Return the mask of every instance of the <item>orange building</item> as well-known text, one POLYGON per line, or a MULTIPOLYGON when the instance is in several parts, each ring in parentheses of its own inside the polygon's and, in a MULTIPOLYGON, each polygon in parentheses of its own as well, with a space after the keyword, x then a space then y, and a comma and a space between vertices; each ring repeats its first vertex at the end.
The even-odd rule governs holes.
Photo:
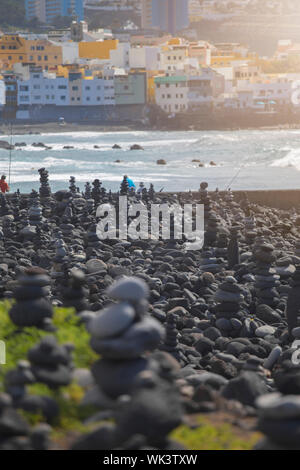
POLYGON ((59 65, 63 63, 62 47, 53 44, 47 40, 36 40, 26 40, 27 62, 34 63, 39 66, 46 70, 57 67, 59 65))
POLYGON ((99 41, 81 42, 78 44, 79 48, 79 57, 89 59, 97 59, 110 60, 110 51, 117 49, 119 41, 115 39, 108 39, 110 40, 99 41))
POLYGON ((49 41, 45 39, 28 40, 16 34, 4 34, 0 39, 0 62, 3 68, 10 70, 12 69, 14 64, 19 63, 32 63, 47 70, 55 67, 61 64, 63 60, 62 55, 62 48, 53 44, 49 41))

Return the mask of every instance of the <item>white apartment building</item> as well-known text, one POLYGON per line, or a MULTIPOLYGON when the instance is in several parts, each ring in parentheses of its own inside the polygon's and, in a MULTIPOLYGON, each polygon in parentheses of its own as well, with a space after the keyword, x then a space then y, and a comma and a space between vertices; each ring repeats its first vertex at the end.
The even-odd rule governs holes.
POLYGON ((117 48, 115 49, 111 49, 110 52, 110 62, 112 66, 120 68, 128 69, 130 66, 130 60, 129 56, 130 52, 130 43, 126 42, 119 42, 117 48))
POLYGON ((175 46, 166 50, 161 50, 160 57, 160 67, 159 69, 164 71, 167 73, 175 72, 177 70, 182 69, 183 65, 188 58, 188 51, 187 46, 175 46))
POLYGON ((194 111, 205 106, 212 106, 217 98, 224 93, 225 87, 225 78, 208 67, 207 69, 196 71, 192 74, 190 73, 186 75, 155 77, 155 93, 156 103, 163 111, 170 113, 177 113, 190 110, 194 111))
POLYGON ((154 46, 145 46, 141 47, 134 47, 130 48, 129 53, 129 60, 130 68, 135 69, 140 68, 144 68, 145 70, 152 71, 160 70, 160 51, 161 51, 160 47, 154 46))
POLYGON ((175 113, 186 111, 188 107, 188 93, 187 78, 184 76, 165 76, 155 78, 155 97, 157 105, 163 110, 168 113, 175 113))

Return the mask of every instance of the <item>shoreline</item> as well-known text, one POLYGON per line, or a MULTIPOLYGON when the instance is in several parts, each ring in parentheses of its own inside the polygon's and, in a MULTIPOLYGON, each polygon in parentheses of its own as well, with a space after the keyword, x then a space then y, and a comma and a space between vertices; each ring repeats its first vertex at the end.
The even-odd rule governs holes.
MULTIPOLYGON (((270 126, 229 127, 199 128, 194 127, 185 129, 183 128, 171 128, 163 126, 159 129, 156 127, 134 124, 120 125, 122 124, 106 124, 78 123, 66 123, 63 127, 58 123, 49 122, 51 123, 31 123, 25 124, 17 123, 12 125, 13 135, 28 135, 51 134, 53 133, 60 134, 72 132, 97 132, 101 133, 108 132, 136 132, 140 131, 151 132, 159 131, 164 132, 188 132, 192 131, 221 132, 228 132, 244 130, 259 130, 263 131, 286 130, 300 130, 300 124, 294 124, 292 125, 286 124, 270 126)), ((10 129, 10 125, 0 124, 0 134, 9 136, 11 131, 10 129)))

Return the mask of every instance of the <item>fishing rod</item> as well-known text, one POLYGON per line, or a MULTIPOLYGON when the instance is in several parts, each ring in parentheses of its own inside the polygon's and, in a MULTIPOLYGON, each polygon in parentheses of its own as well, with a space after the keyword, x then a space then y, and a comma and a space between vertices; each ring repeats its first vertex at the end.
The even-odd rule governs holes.
POLYGON ((227 191, 231 186, 232 184, 238 176, 241 171, 245 165, 245 163, 243 163, 239 168, 237 172, 233 177, 227 186, 225 190, 227 191))
POLYGON ((11 121, 10 126, 10 139, 9 162, 9 173, 8 177, 9 185, 10 187, 11 179, 11 174, 12 156, 12 141, 13 129, 13 125, 11 121))

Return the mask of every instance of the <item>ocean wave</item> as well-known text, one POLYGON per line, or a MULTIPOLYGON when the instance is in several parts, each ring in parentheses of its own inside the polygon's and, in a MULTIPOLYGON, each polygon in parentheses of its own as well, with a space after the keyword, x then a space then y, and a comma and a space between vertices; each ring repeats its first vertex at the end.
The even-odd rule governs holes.
MULTIPOLYGON (((102 181, 115 182, 122 182, 122 176, 114 174, 106 173, 108 174, 103 174, 91 171, 90 173, 84 173, 76 174, 76 181, 79 182, 84 183, 88 181, 93 181, 96 177, 102 181)), ((28 174, 21 174, 12 172, 12 183, 20 183, 35 182, 39 181, 39 174, 34 173, 28 174)), ((169 179, 161 177, 153 177, 141 175, 142 176, 135 176, 135 182, 143 181, 144 183, 159 182, 165 182, 169 179)), ((71 173, 64 173, 60 174, 52 174, 50 178, 50 182, 62 181, 67 183, 70 177, 71 173)))
POLYGON ((295 168, 295 169, 300 171, 300 149, 293 149, 285 156, 279 159, 274 161, 271 165, 272 167, 289 168, 295 168))

